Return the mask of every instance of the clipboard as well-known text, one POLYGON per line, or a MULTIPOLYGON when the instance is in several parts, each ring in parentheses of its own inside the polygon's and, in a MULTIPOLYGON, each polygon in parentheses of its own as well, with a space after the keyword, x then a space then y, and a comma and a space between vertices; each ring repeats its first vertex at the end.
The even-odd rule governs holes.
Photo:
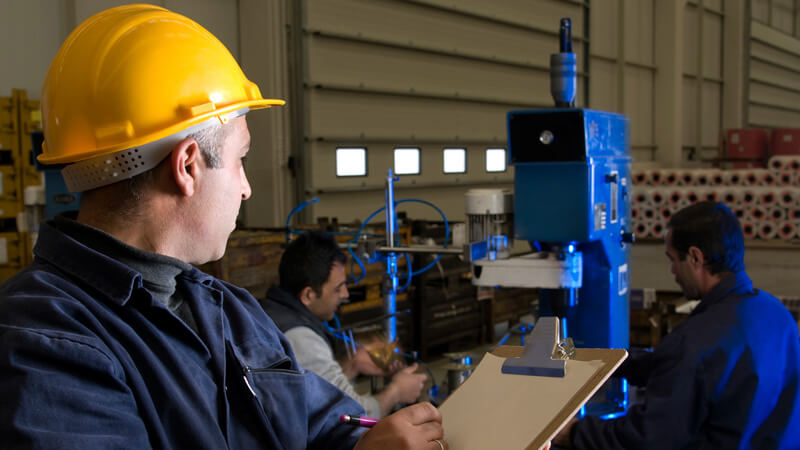
POLYGON ((500 373, 505 358, 522 356, 523 346, 499 346, 491 353, 487 353, 470 376, 439 408, 443 418, 444 436, 451 450, 474 450, 491 448, 516 449, 539 449, 554 437, 559 430, 569 421, 611 375, 627 356, 627 351, 623 349, 576 349, 573 359, 567 360, 565 377, 534 376, 500 373))

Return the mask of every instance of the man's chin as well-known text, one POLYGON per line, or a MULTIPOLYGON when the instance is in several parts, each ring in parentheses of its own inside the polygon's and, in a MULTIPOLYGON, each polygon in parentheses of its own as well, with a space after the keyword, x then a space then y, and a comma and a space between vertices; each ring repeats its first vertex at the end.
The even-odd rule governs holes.
POLYGON ((685 299, 688 300, 700 300, 701 296, 699 294, 690 292, 685 289, 682 288, 682 292, 685 299))
POLYGON ((213 254, 207 255, 203 257, 198 257, 193 261, 184 261, 194 265, 201 265, 217 261, 223 258, 225 253, 225 248, 213 252, 213 254))

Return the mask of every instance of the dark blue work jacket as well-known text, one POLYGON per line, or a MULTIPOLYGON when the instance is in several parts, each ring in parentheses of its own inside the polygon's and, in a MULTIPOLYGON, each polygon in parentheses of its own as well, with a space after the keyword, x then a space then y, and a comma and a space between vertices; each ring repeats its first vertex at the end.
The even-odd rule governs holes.
POLYGON ((699 304, 690 316, 670 333, 653 351, 628 360, 618 373, 629 378, 634 384, 646 385, 645 402, 631 408, 626 416, 606 421, 592 417, 577 422, 571 432, 574 447, 603 449, 620 448, 654 449, 709 448, 800 449, 800 341, 797 324, 779 300, 764 292, 753 289, 751 281, 743 271, 721 281, 699 304))
POLYGON ((248 292, 193 269, 178 276, 177 287, 190 305, 198 330, 197 334, 144 288, 141 274, 79 243, 50 224, 44 224, 37 241, 35 262, 0 288, 0 439, 2 448, 34 448, 85 449, 107 448, 146 449, 353 448, 359 431, 338 423, 338 415, 363 412, 359 405, 325 380, 298 367, 288 342, 248 292))

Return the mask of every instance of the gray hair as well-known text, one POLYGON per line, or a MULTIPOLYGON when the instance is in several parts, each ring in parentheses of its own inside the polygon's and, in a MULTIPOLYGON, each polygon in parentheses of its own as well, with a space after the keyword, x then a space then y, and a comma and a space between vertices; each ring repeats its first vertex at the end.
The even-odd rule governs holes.
MULTIPOLYGON (((144 196, 145 191, 154 179, 156 169, 167 161, 168 156, 155 168, 135 176, 125 181, 120 182, 120 191, 121 197, 112 205, 108 205, 110 209, 115 209, 120 215, 131 217, 139 215, 138 205, 144 196)), ((204 161, 209 168, 216 169, 222 167, 221 149, 227 134, 226 129, 222 124, 216 123, 215 124, 190 134, 186 137, 194 139, 197 143, 204 161)))
MULTIPOLYGON (((157 170, 164 164, 169 164, 169 155, 154 168, 126 180, 86 191, 82 193, 81 204, 86 203, 102 201, 104 209, 115 213, 102 216, 101 220, 114 221, 134 220, 146 213, 142 208, 142 201, 145 197, 148 189, 153 184, 157 170), (115 192, 110 195, 101 195, 109 188, 115 192)), ((205 163, 209 168, 214 169, 222 167, 221 151, 227 135, 227 128, 216 122, 215 124, 190 134, 186 136, 195 140, 205 163)))
POLYGON ((215 124, 190 134, 186 137, 194 139, 197 143, 200 149, 205 162, 210 168, 220 168, 222 165, 222 160, 220 156, 220 150, 224 142, 226 135, 226 131, 222 124, 216 122, 215 124))

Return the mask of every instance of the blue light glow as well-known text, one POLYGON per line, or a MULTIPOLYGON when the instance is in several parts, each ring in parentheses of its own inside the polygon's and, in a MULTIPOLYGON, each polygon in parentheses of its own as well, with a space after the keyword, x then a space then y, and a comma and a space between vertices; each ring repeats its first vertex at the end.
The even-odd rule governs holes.
POLYGON ((620 417, 627 415, 627 411, 622 411, 620 412, 616 412, 607 414, 600 416, 599 417, 604 420, 614 419, 620 417))

